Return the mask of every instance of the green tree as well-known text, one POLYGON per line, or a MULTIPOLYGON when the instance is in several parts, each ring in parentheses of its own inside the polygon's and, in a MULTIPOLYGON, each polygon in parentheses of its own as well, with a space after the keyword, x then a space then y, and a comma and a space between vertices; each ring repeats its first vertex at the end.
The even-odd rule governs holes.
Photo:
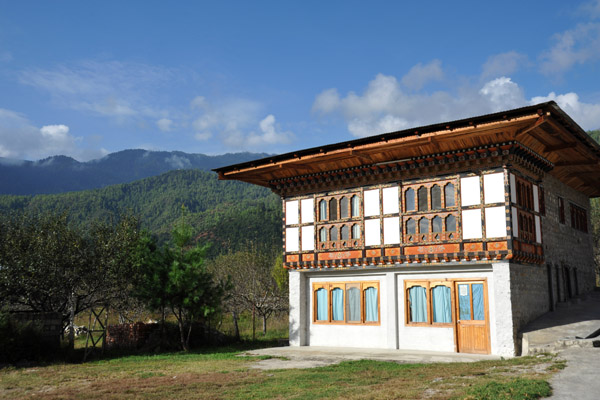
POLYGON ((172 312, 178 323, 181 347, 185 351, 189 351, 193 322, 205 322, 210 316, 219 311, 227 286, 221 282, 215 282, 211 273, 207 271, 204 262, 207 246, 191 246, 193 235, 192 229, 186 221, 185 208, 182 208, 182 214, 180 220, 172 232, 171 246, 157 247, 155 241, 145 236, 142 242, 139 251, 140 258, 138 264, 140 268, 141 278, 136 289, 136 295, 147 302, 149 308, 162 310, 164 326, 164 314, 167 308, 172 312))
POLYGON ((41 214, 22 213, 18 214, 12 213, 0 219, 0 300, 4 306, 40 312, 60 312, 65 328, 81 312, 100 305, 105 305, 124 295, 135 278, 131 273, 133 260, 131 253, 138 240, 138 223, 135 218, 127 217, 114 224, 95 222, 92 227, 84 230, 69 223, 66 214, 45 213, 41 214))

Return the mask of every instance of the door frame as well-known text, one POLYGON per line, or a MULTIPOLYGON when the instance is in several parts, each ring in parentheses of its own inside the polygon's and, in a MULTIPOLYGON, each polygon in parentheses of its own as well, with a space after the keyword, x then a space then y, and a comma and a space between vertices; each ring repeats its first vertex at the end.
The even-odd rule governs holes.
MULTIPOLYGON (((483 289, 484 310, 485 326, 485 352, 479 354, 491 354, 490 327, 489 304, 487 285, 487 278, 460 278, 458 279, 452 279, 453 281, 454 299, 453 297, 454 309, 453 311, 455 316, 454 323, 454 338, 455 352, 460 353, 459 332, 459 323, 458 323, 460 315, 459 309, 459 302, 458 295, 459 297, 458 285, 468 283, 483 283, 483 289)), ((480 353, 464 353, 467 354, 478 354, 480 353)), ((471 297, 472 299, 472 293, 470 293, 471 297)))

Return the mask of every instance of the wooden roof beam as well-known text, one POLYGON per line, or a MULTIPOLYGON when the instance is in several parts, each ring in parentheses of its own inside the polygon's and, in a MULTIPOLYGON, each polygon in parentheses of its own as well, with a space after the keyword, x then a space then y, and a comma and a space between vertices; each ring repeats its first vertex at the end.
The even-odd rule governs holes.
POLYGON ((577 162, 562 161, 554 163, 555 168, 556 167, 564 167, 583 166, 590 166, 599 165, 600 163, 599 161, 595 160, 587 160, 585 161, 575 161, 577 162))
POLYGON ((523 136, 544 124, 548 122, 548 119, 544 116, 540 116, 533 124, 520 130, 516 132, 515 137, 515 139, 519 139, 522 135, 523 136))
POLYGON ((551 152, 566 149, 572 148, 576 147, 578 143, 576 142, 565 142, 567 143, 562 143, 558 145, 546 146, 544 147, 544 151, 547 152, 551 152))

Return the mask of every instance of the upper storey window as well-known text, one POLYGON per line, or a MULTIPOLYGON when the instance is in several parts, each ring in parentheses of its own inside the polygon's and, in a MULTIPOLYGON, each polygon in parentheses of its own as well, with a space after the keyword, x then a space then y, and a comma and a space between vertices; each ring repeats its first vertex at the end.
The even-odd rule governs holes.
POLYGON ((318 209, 318 241, 317 245, 319 250, 333 250, 358 247, 362 246, 361 234, 362 222, 359 218, 361 217, 361 202, 359 193, 344 193, 344 194, 322 197, 317 199, 318 209))
POLYGON ((456 232, 456 222, 458 214, 455 186, 455 180, 442 180, 404 186, 403 192, 405 216, 403 218, 404 243, 437 242, 458 239, 456 232))

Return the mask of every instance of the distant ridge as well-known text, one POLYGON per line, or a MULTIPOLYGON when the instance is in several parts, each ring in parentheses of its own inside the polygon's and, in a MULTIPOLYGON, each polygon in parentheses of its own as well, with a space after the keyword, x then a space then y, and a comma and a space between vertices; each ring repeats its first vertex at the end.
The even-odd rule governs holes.
POLYGON ((70 157, 59 155, 36 161, 29 161, 0 158, 0 194, 26 195, 43 194, 51 194, 100 188, 111 185, 131 182, 148 177, 159 175, 172 170, 193 169, 208 170, 231 164, 244 162, 269 156, 265 153, 229 153, 222 155, 211 156, 203 154, 193 154, 177 151, 151 151, 136 149, 138 150, 125 150, 109 154, 100 159, 84 162, 80 162, 70 157))

